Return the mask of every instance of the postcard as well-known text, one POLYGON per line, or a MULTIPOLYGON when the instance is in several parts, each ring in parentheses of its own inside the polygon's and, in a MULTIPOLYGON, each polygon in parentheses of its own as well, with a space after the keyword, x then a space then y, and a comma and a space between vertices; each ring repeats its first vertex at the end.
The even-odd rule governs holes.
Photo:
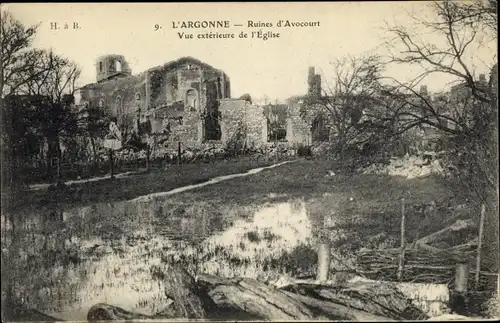
POLYGON ((499 318, 498 117, 497 2, 485 0, 453 1, 134 3, 7 3, 1 5, 1 159, 2 321, 176 321, 183 320, 246 321, 345 320, 349 321, 480 320, 499 318))

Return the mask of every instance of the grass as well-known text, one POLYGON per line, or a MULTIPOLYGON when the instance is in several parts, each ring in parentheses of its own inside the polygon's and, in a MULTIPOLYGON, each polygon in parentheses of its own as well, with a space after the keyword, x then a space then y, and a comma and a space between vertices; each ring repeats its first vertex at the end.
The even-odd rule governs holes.
MULTIPOLYGON (((127 177, 75 184, 59 189, 40 190, 23 192, 19 194, 12 194, 13 200, 10 205, 11 212, 19 212, 44 209, 61 209, 88 205, 106 202, 106 203, 127 200, 152 193, 166 191, 179 187, 203 182, 218 176, 245 172, 251 169, 271 165, 274 161, 257 160, 250 157, 246 157, 236 160, 229 160, 211 164, 206 163, 198 164, 184 164, 180 169, 175 165, 171 165, 166 169, 152 169, 147 173, 127 177)), ((8 195, 3 192, 3 197, 8 195)))

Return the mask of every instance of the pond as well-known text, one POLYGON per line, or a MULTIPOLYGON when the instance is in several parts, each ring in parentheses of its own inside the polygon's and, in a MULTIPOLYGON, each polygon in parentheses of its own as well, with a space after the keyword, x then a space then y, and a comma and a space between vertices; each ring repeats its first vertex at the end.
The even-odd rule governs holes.
MULTIPOLYGON (((278 201, 246 206, 212 206, 208 202, 186 203, 162 195, 110 204, 99 204, 63 212, 50 212, 36 215, 18 214, 11 223, 2 217, 2 284, 2 299, 8 286, 13 287, 13 298, 44 313, 65 320, 85 320, 91 306, 103 302, 144 314, 154 314, 166 307, 168 301, 161 279, 166 274, 164 264, 171 262, 181 263, 191 274, 206 273, 229 277, 242 276, 267 280, 283 275, 298 277, 313 277, 315 272, 317 239, 321 237, 322 228, 335 228, 335 219, 310 217, 307 202, 299 198, 289 199, 282 196, 278 201)), ((341 231, 329 230, 337 238, 342 236, 341 231)), ((334 260, 332 266, 338 266, 334 260)))

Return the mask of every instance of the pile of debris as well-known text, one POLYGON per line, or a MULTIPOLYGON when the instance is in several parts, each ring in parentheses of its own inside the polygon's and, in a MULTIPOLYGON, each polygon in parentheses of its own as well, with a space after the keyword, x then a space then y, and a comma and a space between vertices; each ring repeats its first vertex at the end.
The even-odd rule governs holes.
POLYGON ((420 156, 409 156, 408 154, 401 158, 391 158, 389 164, 373 164, 360 170, 364 174, 386 174, 392 176, 402 176, 409 179, 427 177, 433 174, 444 174, 444 168, 441 160, 435 157, 435 155, 427 154, 420 156))
POLYGON ((322 143, 312 145, 311 149, 314 156, 325 156, 329 154, 332 150, 333 146, 331 143, 327 142, 320 142, 322 143))

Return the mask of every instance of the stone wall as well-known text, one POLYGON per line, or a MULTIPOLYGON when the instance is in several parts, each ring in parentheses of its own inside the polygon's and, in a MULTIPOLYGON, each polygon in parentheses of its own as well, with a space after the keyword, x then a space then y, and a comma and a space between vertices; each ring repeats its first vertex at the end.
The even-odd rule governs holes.
POLYGON ((123 55, 109 54, 97 58, 96 63, 96 79, 97 83, 106 81, 113 78, 124 76, 128 76, 133 75, 128 63, 123 55))
POLYGON ((136 117, 137 112, 145 107, 147 102, 146 83, 146 72, 138 75, 121 78, 116 78, 105 82, 86 85, 79 90, 79 96, 80 100, 79 105, 90 104, 94 106, 98 106, 103 108, 106 114, 116 117, 120 120, 128 120, 129 122, 136 117))
POLYGON ((311 127, 312 117, 306 113, 307 109, 301 104, 298 103, 294 104, 289 104, 289 117, 288 121, 289 125, 287 128, 287 141, 293 143, 303 144, 307 145, 312 142, 311 133, 311 127))
POLYGON ((263 147, 263 146, 267 140, 267 120, 263 113, 263 108, 258 106, 252 105, 247 102, 246 106, 247 106, 245 117, 245 121, 247 126, 247 139, 249 147, 254 147, 258 149, 263 147))
POLYGON ((220 100, 219 110, 221 114, 221 127, 222 135, 221 140, 222 144, 226 146, 236 136, 238 132, 242 132, 246 135, 247 141, 247 147, 258 149, 262 148, 265 144, 267 140, 267 121, 264 115, 262 107, 253 105, 244 100, 238 99, 220 100))
MULTIPOLYGON (((319 143, 313 136, 313 124, 315 120, 319 115, 323 116, 326 125, 331 125, 331 115, 327 112, 319 105, 300 103, 294 103, 289 105, 289 125, 290 133, 287 128, 287 141, 291 143, 309 145, 319 143)), ((330 140, 334 133, 330 131, 329 136, 330 140)))
MULTIPOLYGON (((220 106, 220 110, 222 114, 222 119, 221 123, 222 129, 222 138, 221 142, 226 145, 233 137, 237 133, 238 129, 245 129, 248 146, 260 149, 275 145, 275 142, 268 142, 267 131, 267 120, 265 112, 265 107, 253 105, 241 99, 233 99, 229 100, 222 100, 220 106)), ((286 138, 286 142, 280 142, 280 146, 294 147, 299 144, 308 145, 312 144, 312 134, 311 130, 312 122, 320 110, 319 106, 311 106, 307 107, 297 103, 289 105, 286 115, 286 127, 287 133, 286 138)))

